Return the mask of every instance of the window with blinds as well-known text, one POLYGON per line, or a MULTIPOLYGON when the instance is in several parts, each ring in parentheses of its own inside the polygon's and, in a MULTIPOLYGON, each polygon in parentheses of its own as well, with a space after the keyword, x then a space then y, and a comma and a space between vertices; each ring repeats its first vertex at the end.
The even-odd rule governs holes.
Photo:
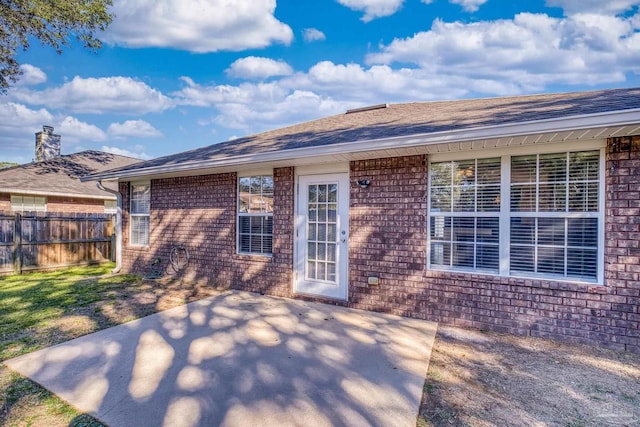
POLYGON ((597 276, 599 197, 599 173, 600 151, 579 152, 511 157, 510 268, 512 273, 537 273, 579 279, 595 280, 597 276))
POLYGON ((11 210, 14 212, 24 213, 25 212, 46 212, 46 198, 39 196, 27 196, 11 195, 11 210))
POLYGON ((274 188, 273 177, 268 175, 240 177, 238 181, 238 253, 268 255, 272 254, 273 226, 273 198, 274 188))
POLYGON ((145 184, 132 184, 130 192, 130 244, 133 246, 149 246, 150 216, 150 184, 145 184))
POLYGON ((499 266, 499 227, 501 164, 501 158, 431 163, 430 210, 430 262, 432 266, 444 268, 458 268, 480 270, 497 273, 499 266))
POLYGON ((431 162, 430 167, 428 258, 429 268, 485 272, 508 276, 542 277, 594 282, 598 281, 601 273, 599 246, 603 217, 601 202, 601 150, 509 156, 459 161, 431 162))

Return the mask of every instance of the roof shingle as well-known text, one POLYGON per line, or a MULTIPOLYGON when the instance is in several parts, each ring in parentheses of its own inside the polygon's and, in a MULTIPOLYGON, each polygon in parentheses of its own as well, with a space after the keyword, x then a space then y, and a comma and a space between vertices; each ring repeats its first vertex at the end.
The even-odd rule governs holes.
POLYGON ((74 154, 61 156, 45 161, 35 162, 0 170, 0 193, 23 191, 31 193, 38 192, 45 194, 54 194, 91 197, 113 198, 113 196, 98 189, 94 182, 80 182, 79 177, 104 171, 110 169, 126 167, 139 162, 141 160, 99 151, 84 151, 74 154))

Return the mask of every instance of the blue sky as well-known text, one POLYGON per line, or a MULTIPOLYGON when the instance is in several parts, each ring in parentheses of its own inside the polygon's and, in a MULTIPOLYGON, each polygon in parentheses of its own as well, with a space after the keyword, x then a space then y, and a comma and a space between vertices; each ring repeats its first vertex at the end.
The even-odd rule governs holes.
POLYGON ((34 133, 51 124, 62 137, 62 153, 96 149, 143 158, 162 156, 344 111, 350 108, 373 104, 499 96, 640 86, 640 0, 277 0, 114 0, 115 21, 101 37, 107 43, 96 55, 74 45, 59 55, 34 43, 31 49, 18 55, 24 71, 21 81, 0 99, 0 161, 30 162, 34 152, 34 133))

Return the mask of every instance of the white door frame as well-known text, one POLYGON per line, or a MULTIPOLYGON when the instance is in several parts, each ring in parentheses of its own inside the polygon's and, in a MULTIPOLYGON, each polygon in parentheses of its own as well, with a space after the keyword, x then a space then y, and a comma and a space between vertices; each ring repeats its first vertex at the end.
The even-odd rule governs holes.
POLYGON ((327 174, 320 169, 309 168, 296 176, 295 217, 294 252, 294 275, 293 289, 294 293, 334 299, 348 300, 348 251, 349 229, 349 193, 350 189, 348 169, 334 168, 327 174), (308 185, 315 183, 319 184, 338 183, 337 207, 336 252, 336 278, 335 282, 324 280, 316 280, 307 278, 306 274, 307 258, 308 185))

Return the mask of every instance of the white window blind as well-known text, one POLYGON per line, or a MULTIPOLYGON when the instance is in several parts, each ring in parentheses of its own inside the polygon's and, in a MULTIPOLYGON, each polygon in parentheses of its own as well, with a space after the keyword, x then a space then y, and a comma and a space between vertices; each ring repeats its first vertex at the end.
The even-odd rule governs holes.
POLYGON ((543 274, 571 278, 596 280, 598 272, 598 251, 599 173, 600 151, 579 152, 511 157, 511 168, 510 270, 515 274, 524 273, 543 274))
POLYGON ((603 218, 601 202, 601 154, 600 150, 495 157, 488 159, 436 162, 430 163, 429 222, 429 268, 486 272, 517 276, 555 278, 594 282, 601 276, 599 245, 603 218))
POLYGON ((131 219, 130 232, 130 243, 134 246, 149 246, 150 216, 150 184, 132 184, 130 194, 130 215, 131 219))
POLYGON ((27 196, 11 195, 11 210, 14 212, 18 212, 22 213, 27 212, 46 212, 46 198, 41 196, 27 196))
POLYGON ((258 176, 240 177, 238 181, 238 253, 262 254, 267 255, 272 253, 273 225, 273 199, 274 185, 272 176, 262 175, 258 176))
POLYGON ((431 163, 430 198, 431 203, 430 242, 430 262, 433 267, 471 269, 498 272, 499 266, 499 223, 501 168, 500 158, 443 162, 431 163))

